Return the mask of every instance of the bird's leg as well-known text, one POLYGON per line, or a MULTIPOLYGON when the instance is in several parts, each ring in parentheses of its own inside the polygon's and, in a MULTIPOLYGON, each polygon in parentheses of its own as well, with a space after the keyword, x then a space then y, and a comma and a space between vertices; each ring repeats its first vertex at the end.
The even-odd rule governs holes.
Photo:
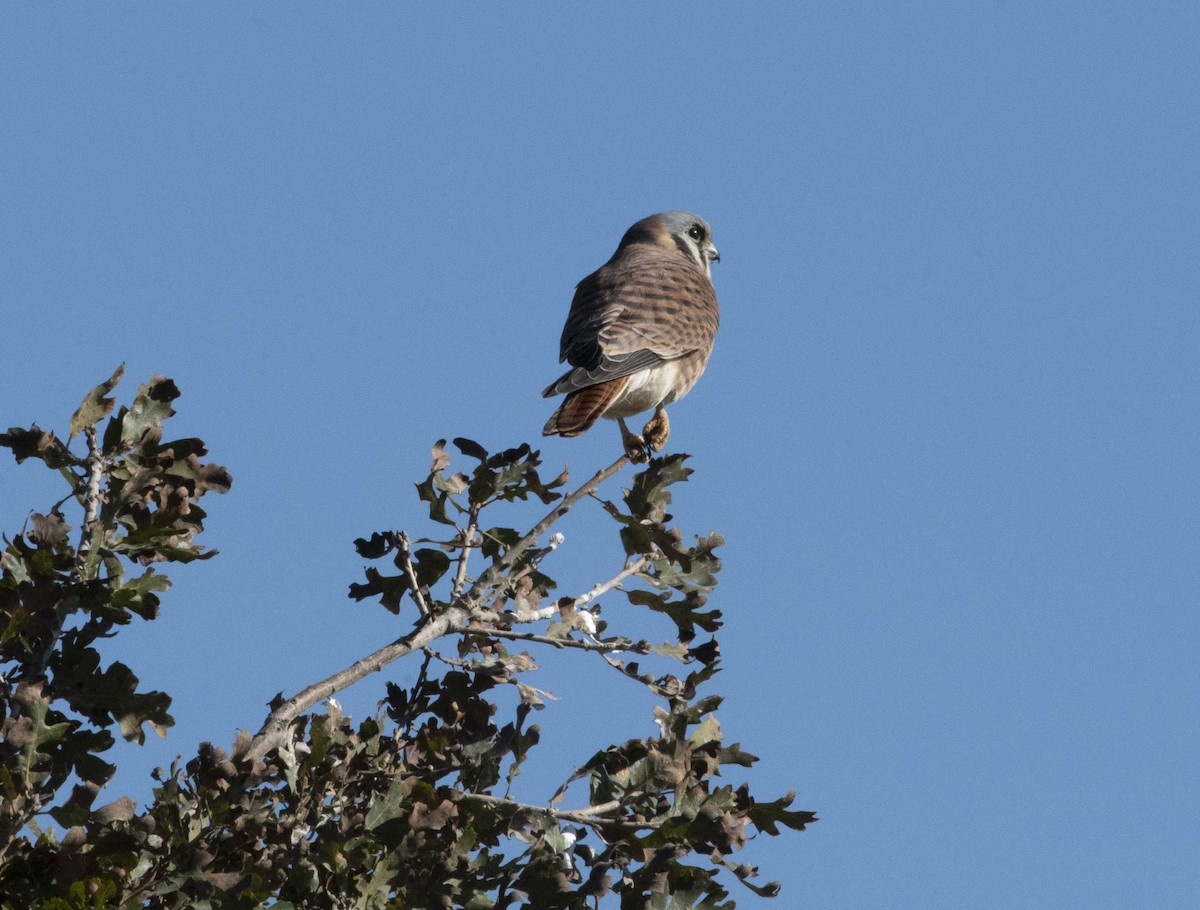
POLYGON ((632 433, 628 428, 623 418, 618 418, 618 422, 621 433, 623 446, 626 456, 634 463, 642 463, 649 461, 649 447, 646 441, 642 436, 632 433))
POLYGON ((670 423, 664 406, 660 404, 656 409, 654 415, 643 429, 643 436, 647 447, 654 452, 661 451, 668 440, 670 433, 670 423))

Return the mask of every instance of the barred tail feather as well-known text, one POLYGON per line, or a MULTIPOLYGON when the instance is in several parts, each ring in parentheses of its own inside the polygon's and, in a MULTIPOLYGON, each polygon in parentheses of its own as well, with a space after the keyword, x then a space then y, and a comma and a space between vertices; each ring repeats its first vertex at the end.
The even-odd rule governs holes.
POLYGON ((622 377, 610 381, 587 387, 570 393, 544 426, 542 435, 560 435, 566 437, 572 437, 582 434, 592 426, 614 402, 624 390, 630 377, 622 377))

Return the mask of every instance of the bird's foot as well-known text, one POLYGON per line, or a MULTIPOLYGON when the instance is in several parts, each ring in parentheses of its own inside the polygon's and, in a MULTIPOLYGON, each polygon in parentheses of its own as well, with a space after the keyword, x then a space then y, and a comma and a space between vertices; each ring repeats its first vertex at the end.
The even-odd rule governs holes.
POLYGON ((651 447, 641 435, 633 434, 629 434, 623 438, 624 451, 629 460, 636 464, 648 462, 651 456, 651 447))
POLYGON ((651 447, 643 436, 635 434, 629 431, 623 420, 619 420, 619 424, 625 455, 635 464, 648 462, 651 454, 651 447))
POLYGON ((643 436, 646 446, 655 453, 662 450, 669 438, 670 432, 670 423, 666 411, 660 406, 650 420, 643 429, 643 436))

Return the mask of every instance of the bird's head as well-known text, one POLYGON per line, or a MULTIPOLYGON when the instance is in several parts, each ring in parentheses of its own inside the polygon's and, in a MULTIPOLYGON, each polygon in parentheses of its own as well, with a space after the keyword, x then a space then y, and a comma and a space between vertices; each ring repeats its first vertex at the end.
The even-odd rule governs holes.
POLYGON ((682 211, 668 211, 649 216, 632 225, 622 239, 618 250, 635 243, 651 243, 669 250, 677 250, 691 259, 711 278, 711 263, 720 260, 719 252, 713 244, 711 226, 703 219, 693 213, 682 211))

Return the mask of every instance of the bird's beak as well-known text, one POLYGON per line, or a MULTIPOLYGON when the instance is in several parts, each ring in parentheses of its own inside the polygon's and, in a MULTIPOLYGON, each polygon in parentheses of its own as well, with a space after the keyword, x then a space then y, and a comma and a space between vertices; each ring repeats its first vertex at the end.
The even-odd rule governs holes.
POLYGON ((708 260, 712 261, 719 262, 721 258, 718 249, 710 245, 705 254, 708 260))

